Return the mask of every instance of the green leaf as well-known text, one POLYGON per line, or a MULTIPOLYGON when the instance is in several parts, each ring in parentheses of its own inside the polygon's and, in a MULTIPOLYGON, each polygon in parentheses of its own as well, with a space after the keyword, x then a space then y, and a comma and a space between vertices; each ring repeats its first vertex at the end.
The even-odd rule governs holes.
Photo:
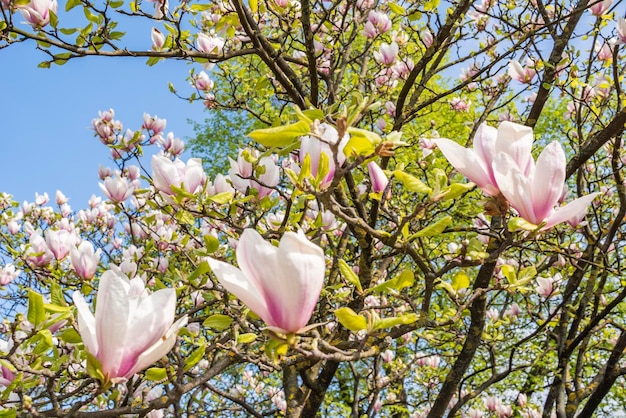
POLYGON ((411 240, 421 237, 426 237, 435 236, 440 234, 444 231, 446 227, 452 223, 452 219, 450 216, 446 216, 437 221, 437 222, 426 227, 411 236, 410 239, 411 240))
POLYGON ((470 279, 468 275, 463 271, 458 271, 455 275, 452 280, 452 288, 456 291, 463 289, 468 288, 470 284, 470 279))
POLYGON ((0 410, 0 418, 16 418, 16 410, 14 409, 4 409, 0 410))
POLYGON ((245 333, 237 336, 237 344, 248 344, 256 340, 257 339, 257 335, 253 333, 245 333))
POLYGON ((69 344, 77 344, 81 342, 82 341, 80 335, 73 328, 69 328, 57 334, 58 338, 59 338, 63 341, 69 344))
POLYGON ((406 10, 401 6, 395 3, 390 2, 389 4, 388 2, 388 6, 391 11, 399 15, 404 15, 406 14, 406 10))
POLYGON ((403 171, 399 170, 395 170, 393 173, 394 177, 399 180, 408 191, 412 192, 429 194, 432 193, 432 189, 425 184, 420 180, 413 176, 403 171))
POLYGON ((114 0, 109 2, 109 6, 112 8, 117 8, 121 7, 124 3, 124 1, 122 0, 114 0))
POLYGON ((102 372, 102 367, 100 362, 95 356, 88 352, 87 353, 87 365, 86 367, 88 375, 95 379, 99 380, 101 383, 105 383, 106 379, 102 372))
POLYGON ((146 370, 145 376, 147 380, 156 381, 161 381, 167 378, 167 372, 165 368, 158 368, 154 367, 146 370))
POLYGON ((393 317, 380 319, 375 322, 373 330, 375 331, 378 330, 390 328, 399 325, 411 324, 419 319, 418 315, 414 313, 410 313, 397 317, 393 317))
POLYGON ((522 218, 518 217, 514 217, 509 220, 507 224, 510 231, 514 232, 522 230, 529 231, 533 231, 538 230, 539 226, 531 223, 522 218))
POLYGON ((198 278, 199 276, 207 273, 211 270, 209 265, 207 261, 202 261, 198 266, 187 278, 188 281, 191 282, 198 278))
POLYGON ((258 0, 248 0, 248 4, 250 9, 252 13, 257 13, 258 11, 258 0))
POLYGON ((7 23, 4 21, 0 21, 0 31, 4 30, 7 26, 7 23))
POLYGON ((61 287, 58 283, 54 282, 52 282, 50 291, 50 295, 52 303, 59 306, 67 306, 67 304, 64 297, 62 288, 61 287))
POLYGON ((348 307, 338 309, 334 311, 335 315, 340 323, 349 330, 354 332, 366 329, 368 325, 367 320, 364 316, 356 314, 353 310, 348 307))
POLYGON ((35 328, 43 322, 45 321, 45 310, 44 305, 43 298, 40 294, 30 290, 28 292, 28 309, 27 318, 30 323, 32 323, 35 328))
POLYGON ((299 122, 287 125, 256 130, 249 133, 248 136, 259 143, 267 147, 283 147, 289 145, 298 138, 310 133, 310 125, 303 121, 299 121, 299 122))
POLYGON ((226 315, 218 314, 214 314, 207 318, 203 323, 203 327, 211 328, 217 331, 222 331, 228 328, 231 324, 233 320, 232 318, 226 315))
POLYGON ((185 362, 184 371, 186 371, 190 369, 198 363, 203 357, 205 353, 206 348, 206 344, 203 344, 195 350, 186 358, 185 362))
POLYGON ((232 199, 234 194, 231 192, 223 192, 209 197, 210 198, 208 199, 217 204, 224 204, 229 203, 232 199))
POLYGON ((211 235, 207 234, 205 235, 204 236, 204 240, 205 248, 208 253, 212 253, 216 252, 219 248, 219 240, 215 237, 211 235))
POLYGON ((447 187, 442 189, 441 193, 436 196, 431 197, 433 201, 443 201, 455 199, 461 196, 474 188, 476 184, 469 182, 471 183, 454 183, 447 187))
POLYGON ((343 259, 339 259, 338 263, 340 272, 346 281, 355 286, 358 292, 362 293, 363 290, 358 276, 356 274, 343 259))
POLYGON ((67 0, 65 8, 65 11, 68 11, 81 4, 81 1, 79 0, 67 0))
POLYGON ((362 129, 350 127, 348 131, 350 138, 344 149, 344 153, 349 156, 352 155, 363 155, 361 156, 369 155, 374 153, 378 144, 382 142, 382 138, 376 133, 362 129))
POLYGON ((375 293, 384 293, 382 292, 396 293, 400 292, 404 288, 413 286, 415 282, 414 273, 409 270, 403 270, 398 276, 379 284, 376 286, 370 289, 370 292, 375 293))

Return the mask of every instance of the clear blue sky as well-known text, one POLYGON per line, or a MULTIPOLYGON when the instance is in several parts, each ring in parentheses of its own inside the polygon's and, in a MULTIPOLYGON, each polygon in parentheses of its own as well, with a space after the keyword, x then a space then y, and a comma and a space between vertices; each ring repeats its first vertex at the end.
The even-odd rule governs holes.
MULTIPOLYGON (((0 50, 0 95, 3 100, 0 122, 3 136, 0 157, 0 192, 10 192, 18 202, 34 200, 35 193, 47 192, 52 200, 58 188, 69 197, 72 208, 76 210, 86 207, 87 201, 92 194, 102 195, 98 186, 99 179, 97 173, 99 164, 114 167, 107 148, 94 137, 90 121, 98 115, 98 111, 114 108, 117 119, 124 123, 124 128, 140 129, 144 111, 168 120, 166 132, 172 131, 182 139, 193 136, 193 130, 187 119, 202 121, 206 116, 201 103, 190 104, 169 92, 167 82, 172 82, 179 91, 189 94, 193 91, 185 80, 190 67, 181 61, 162 62, 152 67, 145 66, 145 58, 113 58, 91 57, 71 60, 63 66, 53 66, 49 69, 37 68, 38 63, 46 59, 47 55, 35 49, 35 42, 27 42, 0 50)), ((142 34, 141 44, 145 50, 151 47, 149 25, 142 34)), ((134 47, 140 42, 135 38, 134 47)))

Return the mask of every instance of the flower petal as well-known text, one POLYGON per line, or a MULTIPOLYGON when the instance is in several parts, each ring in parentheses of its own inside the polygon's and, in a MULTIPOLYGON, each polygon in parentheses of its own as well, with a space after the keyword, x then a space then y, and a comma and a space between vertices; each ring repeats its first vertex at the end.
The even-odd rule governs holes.
POLYGON ((546 223, 542 228, 542 230, 546 230, 560 223, 579 216, 583 213, 587 211, 589 204, 601 193, 593 193, 581 197, 556 210, 546 219, 546 223))
POLYGON ((78 290, 73 293, 73 300, 78 312, 78 319, 79 331, 86 349, 94 356, 98 353, 98 343, 96 335, 96 323, 95 318, 81 293, 78 290))
POLYGON ((169 353, 176 341, 176 338, 179 330, 187 324, 188 317, 185 315, 178 320, 173 324, 169 328, 154 344, 141 353, 136 362, 134 367, 126 373, 125 377, 128 379, 140 371, 148 367, 169 353))
POLYGON ((126 342, 130 336, 127 335, 130 311, 128 301, 128 294, 130 283, 126 276, 119 272, 108 270, 101 276, 98 293, 95 318, 96 332, 98 343, 98 353, 93 353, 100 360, 104 375, 116 376, 117 370, 125 352, 125 344, 119 342, 126 342))
POLYGON ((530 186, 530 181, 522 172, 510 155, 503 153, 498 153, 494 162, 494 174, 501 192, 513 208, 516 209, 520 216, 526 220, 534 224, 540 223, 543 219, 537 219, 534 214, 533 204, 531 199, 530 186))
POLYGON ((268 310, 272 312, 277 321, 275 325, 289 332, 296 332, 305 326, 309 320, 316 305, 322 288, 325 274, 325 261, 323 252, 321 248, 308 240, 303 231, 297 233, 289 232, 285 233, 280 242, 278 252, 279 263, 275 281, 272 292, 275 296, 271 299, 280 303, 276 306, 268 306, 268 310))
POLYGON ((270 317, 266 307, 266 303, 262 292, 253 281, 249 280, 241 270, 231 265, 209 257, 206 257, 207 262, 223 287, 228 291, 236 296, 257 315, 267 322, 270 317))
POLYGON ((473 150, 467 149, 453 141, 443 138, 439 138, 434 141, 453 167, 475 183, 488 195, 498 195, 497 186, 492 183, 491 177, 485 163, 479 158, 473 150))
POLYGON ((566 162, 565 155, 561 146, 558 142, 554 141, 544 148, 537 160, 531 181, 531 188, 533 207, 533 211, 537 219, 543 221, 551 215, 563 192, 563 185, 565 181, 565 170, 566 162))
POLYGON ((500 122, 497 132, 497 137, 495 145, 495 151, 496 155, 501 152, 509 155, 524 174, 529 175, 533 160, 531 152, 533 140, 533 131, 530 127, 507 121, 500 122))

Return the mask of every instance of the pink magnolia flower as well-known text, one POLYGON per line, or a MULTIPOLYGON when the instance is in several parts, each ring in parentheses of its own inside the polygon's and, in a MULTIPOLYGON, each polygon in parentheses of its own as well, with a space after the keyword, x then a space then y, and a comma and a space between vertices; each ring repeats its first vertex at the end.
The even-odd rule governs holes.
POLYGON ((70 247, 70 260, 73 267, 78 276, 85 280, 91 280, 95 274, 99 263, 101 251, 100 249, 95 251, 91 242, 87 241, 82 241, 77 249, 76 247, 70 247))
POLYGON ((5 286, 7 285, 17 278, 21 274, 21 270, 15 268, 15 267, 12 263, 10 263, 1 268, 0 269, 0 285, 5 286))
POLYGON ((473 140, 473 150, 467 149, 448 139, 441 138, 435 139, 435 143, 453 166, 481 188, 486 195, 497 196, 500 192, 494 173, 493 163, 497 154, 504 153, 510 156, 516 166, 520 167, 521 172, 525 173, 529 172, 532 162, 531 150, 533 139, 532 129, 512 122, 504 121, 499 126, 498 130, 485 124, 480 125, 473 140))
POLYGON ((420 38, 426 47, 429 48, 432 44, 434 40, 434 39, 433 35, 431 31, 427 29, 425 29, 420 32, 420 38))
POLYGON ((611 44, 607 42, 601 43, 597 41, 596 42, 594 46, 594 50, 597 54, 598 59, 602 61, 608 61, 612 60, 613 54, 613 49, 611 44))
POLYGON ((163 357, 171 350, 174 345, 178 331, 187 323, 187 316, 182 317, 174 323, 176 299, 175 289, 162 289, 150 294, 145 288, 143 281, 139 278, 129 279, 120 272, 109 270, 103 274, 100 280, 97 298, 97 304, 94 316, 80 291, 74 291, 73 299, 78 311, 78 319, 79 331, 88 352, 98 359, 106 382, 119 383, 123 382, 163 357))
POLYGON ((37 267, 44 267, 48 265, 52 260, 55 257, 48 247, 44 239, 38 232, 34 232, 30 237, 30 245, 26 251, 25 255, 28 262, 32 264, 37 267))
POLYGON ((213 80, 209 77, 207 73, 202 71, 194 76, 194 85, 198 90, 207 92, 213 89, 214 85, 213 80))
POLYGON ((461 112, 468 112, 470 108, 471 104, 471 100, 465 100, 456 96, 449 101, 449 103, 452 109, 453 110, 461 112))
POLYGON ((531 164, 530 170, 523 172, 510 155, 503 153, 496 154, 494 165, 495 177, 500 190, 509 203, 524 220, 536 225, 544 224, 540 230, 546 230, 557 224, 576 217, 582 212, 586 211, 588 206, 599 193, 594 193, 579 198, 562 207, 555 209, 561 197, 565 180, 566 161, 564 152, 560 144, 556 141, 549 144, 540 154, 536 163, 531 164))
POLYGON ((167 195, 173 195, 176 193, 172 190, 172 186, 183 189, 188 192, 193 194, 198 192, 201 188, 205 181, 205 174, 202 165, 201 160, 197 158, 190 158, 186 164, 177 158, 173 161, 163 155, 155 155, 152 159, 151 164, 153 175, 153 184, 156 189, 167 195))
MULTIPOLYGON (((278 184, 280 177, 280 170, 274 161, 272 157, 264 157, 257 161, 257 167, 262 167, 261 170, 264 173, 255 177, 254 168, 252 163, 247 161, 243 150, 239 152, 237 161, 230 159, 231 167, 229 171, 229 177, 235 189, 243 193, 247 193, 249 189, 256 189, 258 193, 258 198, 260 199, 272 193, 274 187, 278 184)), ((252 153, 256 156, 257 152, 252 153)))
POLYGON ((99 187, 108 198, 112 201, 118 203, 124 202, 127 199, 133 194, 135 188, 131 184, 128 179, 124 178, 119 175, 113 175, 115 176, 105 178, 104 183, 99 183, 99 187))
POLYGON ((372 161, 367 165, 370 178, 372 186, 372 192, 377 193, 383 192, 386 188, 389 182, 388 178, 380 167, 376 162, 372 161))
POLYGON ((45 239, 47 246, 54 256, 56 260, 61 260, 65 258, 70 251, 71 246, 74 245, 75 240, 71 233, 65 230, 57 230, 48 229, 45 233, 45 239))
POLYGON ((214 53, 218 54, 222 51, 226 41, 222 38, 215 36, 210 36, 200 32, 197 36, 196 43, 197 48, 200 52, 207 53, 214 53))
POLYGON ((553 286, 554 280, 550 277, 537 277, 536 282, 537 280, 537 285, 535 286, 535 290, 541 297, 547 298, 551 296, 553 292, 553 286))
POLYGON ((384 33, 390 30, 392 25, 391 19, 384 13, 371 10, 368 14, 368 22, 372 24, 375 28, 378 34, 384 33))
POLYGON ((509 66, 508 73, 511 78, 519 82, 528 84, 531 83, 536 74, 536 71, 534 67, 534 61, 528 59, 524 67, 523 68, 518 61, 512 60, 509 62, 509 66))
POLYGON ((163 47, 166 39, 162 32, 157 29, 158 28, 153 27, 151 31, 152 47, 152 49, 156 51, 160 51, 163 47))
POLYGON ((322 249, 309 241, 302 231, 296 233, 288 232, 281 238, 278 248, 265 241, 254 229, 246 229, 241 236, 236 251, 239 268, 212 258, 206 258, 222 286, 236 296, 273 329, 281 333, 296 333, 306 326, 317 303, 325 275, 325 261, 322 249))
POLYGON ((57 0, 31 0, 27 5, 19 7, 19 10, 22 15, 33 28, 37 29, 46 26, 50 21, 50 12, 55 13, 56 14, 58 6, 57 0))
POLYGON ((320 185, 321 188, 328 187, 332 182, 336 168, 335 159, 332 152, 331 145, 339 144, 336 159, 340 167, 347 160, 343 150, 349 139, 347 133, 340 141, 337 130, 332 126, 323 122, 317 128, 319 137, 307 136, 302 136, 299 157, 301 164, 308 154, 310 159, 311 175, 317 177, 321 159, 323 153, 327 157, 328 163, 328 173, 322 181, 320 185))
POLYGON ((380 63, 384 65, 392 65, 395 61, 397 57, 399 50, 398 44, 395 41, 390 44, 382 43, 378 51, 374 51, 374 58, 380 63))
POLYGON ((594 1, 592 6, 589 7, 589 9, 593 15, 598 16, 598 17, 604 15, 605 13, 611 5, 613 1, 614 0, 602 0, 600 1, 594 1))

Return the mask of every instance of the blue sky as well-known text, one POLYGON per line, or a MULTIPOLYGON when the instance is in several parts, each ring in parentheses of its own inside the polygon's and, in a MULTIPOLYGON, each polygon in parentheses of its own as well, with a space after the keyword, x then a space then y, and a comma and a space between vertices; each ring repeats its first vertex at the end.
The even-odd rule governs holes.
MULTIPOLYGON (((191 88, 185 80, 190 67, 181 61, 166 61, 151 67, 145 65, 146 58, 113 58, 91 57, 71 60, 63 66, 53 66, 49 69, 41 69, 36 66, 48 56, 37 50, 34 42, 24 42, 0 50, 0 61, 2 68, 0 79, 0 90, 3 102, 0 120, 3 135, 0 156, 0 192, 11 193, 17 201, 34 200, 35 193, 47 192, 52 200, 58 188, 71 199, 69 203, 75 211, 85 207, 91 194, 102 195, 98 186, 99 179, 97 173, 99 164, 114 167, 107 148, 94 137, 90 121, 98 115, 98 111, 114 108, 117 119, 124 123, 124 128, 139 129, 144 111, 168 120, 166 132, 172 131, 182 139, 193 136, 193 130, 187 119, 202 121, 206 116, 201 103, 190 104, 169 92, 168 82, 172 82, 180 92, 191 93, 191 88)), ((145 40, 140 42, 145 50, 151 47, 149 25, 144 32, 145 40)), ((132 46, 141 48, 136 35, 132 46)))

